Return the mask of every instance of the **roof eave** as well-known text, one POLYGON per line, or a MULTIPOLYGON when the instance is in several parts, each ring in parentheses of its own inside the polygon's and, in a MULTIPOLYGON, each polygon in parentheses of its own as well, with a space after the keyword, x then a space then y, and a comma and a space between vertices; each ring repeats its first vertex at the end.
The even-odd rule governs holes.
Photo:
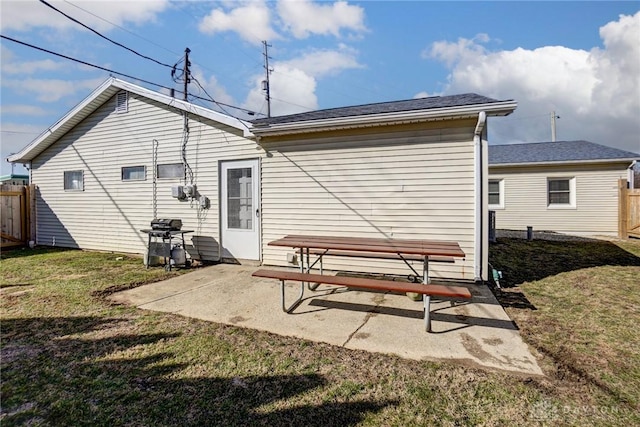
POLYGON ((252 126, 251 131, 258 137, 317 132, 331 130, 411 123, 429 121, 473 117, 483 111, 489 116, 505 116, 510 114, 517 108, 517 101, 500 101, 500 102, 433 109, 353 116, 275 124, 260 126, 252 126))
POLYGON ((604 159, 582 160, 562 160, 554 161, 532 162, 504 163, 490 163, 488 167, 506 167, 541 166, 573 165, 586 164, 620 163, 628 163, 640 160, 640 158, 615 158, 613 159, 604 159))

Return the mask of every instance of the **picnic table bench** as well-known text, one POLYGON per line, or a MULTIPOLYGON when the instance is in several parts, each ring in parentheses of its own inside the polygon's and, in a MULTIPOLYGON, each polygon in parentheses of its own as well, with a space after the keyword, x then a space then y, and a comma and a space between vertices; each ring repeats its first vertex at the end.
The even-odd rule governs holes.
POLYGON ((455 262, 455 257, 464 258, 465 254, 456 242, 425 240, 378 238, 360 238, 321 236, 289 235, 269 243, 269 246, 282 246, 295 248, 300 255, 300 272, 273 270, 258 270, 252 274, 257 277, 280 279, 282 306, 283 311, 290 313, 303 299, 305 282, 309 284, 309 289, 314 290, 320 284, 343 286, 353 288, 396 292, 423 294, 425 329, 431 332, 430 311, 430 296, 464 299, 470 299, 471 295, 468 289, 463 287, 430 284, 429 271, 429 261, 444 262, 455 262), (402 259, 419 278, 418 274, 408 261, 422 261, 423 265, 422 284, 365 278, 326 275, 322 274, 322 260, 323 256, 338 256, 389 259, 402 259), (285 301, 285 284, 287 280, 301 282, 300 294, 294 303, 287 307, 285 301), (311 268, 320 261, 320 274, 310 274, 311 268), (310 254, 316 255, 317 259, 311 264, 310 254))
POLYGON ((344 286, 350 288, 396 292, 402 293, 411 292, 424 295, 424 316, 425 328, 427 332, 431 332, 430 315, 430 296, 463 299, 471 299, 471 292, 466 287, 444 285, 422 284, 356 277, 327 275, 275 270, 260 269, 251 275, 257 277, 276 279, 280 280, 282 310, 289 313, 299 305, 303 298, 305 282, 311 283, 344 286), (294 303, 287 307, 285 301, 285 284, 287 280, 300 282, 300 294, 294 303))

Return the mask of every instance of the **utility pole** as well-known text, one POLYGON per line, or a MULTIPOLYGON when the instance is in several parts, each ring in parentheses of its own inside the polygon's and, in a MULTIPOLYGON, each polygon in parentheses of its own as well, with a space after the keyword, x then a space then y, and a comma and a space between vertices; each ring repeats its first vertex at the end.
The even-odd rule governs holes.
POLYGON ((555 111, 552 111, 551 116, 551 127, 552 137, 551 141, 554 142, 556 142, 556 119, 559 119, 560 117, 561 116, 557 116, 555 111))
POLYGON ((185 50, 185 59, 184 80, 184 101, 188 101, 188 85, 190 81, 190 65, 189 57, 190 49, 187 47, 185 50))
POLYGON ((262 89, 266 93, 265 97, 267 104, 267 117, 271 117, 270 91, 270 83, 269 76, 271 71, 274 71, 269 68, 269 63, 268 48, 272 45, 268 45, 266 40, 262 41, 264 50, 263 53, 265 64, 264 66, 266 78, 262 83, 262 89))

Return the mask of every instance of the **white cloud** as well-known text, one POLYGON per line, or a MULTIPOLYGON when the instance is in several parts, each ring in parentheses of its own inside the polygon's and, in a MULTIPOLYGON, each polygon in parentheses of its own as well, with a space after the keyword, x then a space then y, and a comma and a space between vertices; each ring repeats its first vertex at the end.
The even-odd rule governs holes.
MULTIPOLYGON (((271 102, 272 116, 290 114, 317 109, 318 103, 316 92, 318 81, 325 77, 334 75, 347 69, 362 68, 356 58, 356 51, 341 44, 338 50, 319 50, 306 53, 299 57, 285 61, 280 61, 273 63, 273 72, 270 76, 271 102)), ((252 81, 252 88, 244 104, 247 108, 257 111, 266 111, 264 96, 266 95, 262 89, 263 76, 256 76, 252 81)))
POLYGON ((209 34, 213 34, 218 32, 235 31, 245 40, 252 43, 259 43, 263 40, 273 40, 281 37, 271 28, 271 12, 265 3, 261 1, 248 3, 232 9, 228 13, 220 9, 213 9, 210 14, 203 18, 199 25, 199 30, 204 33, 209 34))
MULTIPOLYGON (((291 114, 317 109, 318 107, 318 101, 315 93, 317 84, 316 79, 303 71, 283 64, 277 67, 277 71, 273 72, 270 77, 271 111, 272 116, 291 114)), ((253 87, 250 91, 243 105, 250 110, 266 113, 266 108, 265 93, 262 89, 262 77, 256 76, 252 81, 253 87)))
POLYGON ((360 33, 366 31, 364 23, 364 10, 361 6, 350 5, 345 1, 339 1, 332 4, 316 3, 309 0, 280 0, 276 8, 286 30, 290 32, 297 38, 305 38, 312 34, 340 36, 341 30, 349 30, 355 33, 360 33))
POLYGON ((343 46, 340 50, 319 50, 308 53, 298 58, 274 64, 274 68, 284 66, 290 69, 298 69, 309 75, 319 78, 329 75, 334 75, 346 69, 363 68, 358 62, 355 56, 356 52, 343 46))
MULTIPOLYGON (((156 0, 134 1, 123 0, 101 1, 88 1, 79 3, 77 7, 72 4, 66 2, 50 0, 51 5, 91 27, 99 31, 107 31, 113 29, 113 25, 105 21, 109 21, 117 25, 128 23, 140 24, 155 20, 156 15, 165 10, 169 5, 169 0, 156 0)), ((59 30, 76 29, 82 29, 82 27, 50 8, 36 0, 24 0, 20 1, 2 1, 2 13, 0 19, 0 26, 3 31, 8 30, 27 31, 39 27, 54 28, 59 30)))
POLYGON ((63 98, 73 95, 79 92, 84 94, 88 90, 93 90, 104 82, 104 77, 91 79, 79 80, 43 79, 28 78, 26 79, 2 79, 2 87, 9 87, 16 93, 25 95, 32 94, 36 95, 36 100, 49 103, 58 101, 63 98))
POLYGON ((16 104, 8 105, 4 104, 0 106, 0 113, 4 114, 8 114, 24 116, 44 116, 50 113, 50 112, 41 107, 33 105, 21 104, 16 104))
POLYGON ((31 61, 19 61, 10 49, 2 46, 1 54, 2 60, 0 68, 3 74, 19 74, 23 75, 28 74, 28 75, 37 73, 41 71, 53 71, 62 69, 68 66, 62 62, 54 61, 50 59, 31 61))
MULTIPOLYGON (((202 70, 197 66, 193 66, 193 75, 199 84, 202 85, 206 93, 200 88, 199 88, 197 83, 191 84, 189 92, 194 93, 203 98, 210 99, 209 96, 213 97, 213 99, 219 102, 227 104, 234 105, 234 101, 231 95, 227 93, 225 88, 220 84, 214 75, 207 79, 202 70)), ((228 111, 233 115, 235 115, 237 111, 228 111)), ((206 105, 211 109, 211 104, 206 105)))
POLYGON ((589 51, 577 50, 559 46, 547 46, 532 50, 520 48, 509 51, 489 51, 483 44, 490 40, 484 34, 472 40, 460 39, 456 42, 439 41, 432 44, 422 55, 444 62, 451 70, 445 90, 446 94, 473 92, 499 99, 515 99, 519 104, 517 112, 510 117, 493 119, 490 124, 490 140, 499 142, 533 141, 550 141, 550 115, 553 110, 561 117, 557 122, 557 135, 559 140, 583 139, 640 153, 640 77, 640 11, 633 16, 621 16, 619 20, 607 24, 599 30, 605 48, 595 47, 589 51))

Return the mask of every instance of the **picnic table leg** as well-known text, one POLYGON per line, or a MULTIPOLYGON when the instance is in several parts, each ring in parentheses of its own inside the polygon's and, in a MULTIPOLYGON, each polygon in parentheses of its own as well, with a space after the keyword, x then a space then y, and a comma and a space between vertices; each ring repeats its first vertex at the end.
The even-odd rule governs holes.
MULTIPOLYGON (((307 272, 310 272, 312 267, 318 262, 320 262, 320 274, 323 274, 323 266, 322 262, 323 256, 324 254, 320 255, 312 265, 310 262, 309 248, 306 248, 307 268, 307 272)), ((320 283, 314 283, 316 284, 307 283, 309 290, 314 291, 318 288, 319 284, 320 283)), ((327 252, 325 249, 325 253, 327 252)))
MULTIPOLYGON (((430 301, 431 297, 428 295, 423 295, 424 307, 424 311, 425 329, 427 332, 431 332, 430 305, 430 301)), ((424 256, 423 265, 423 284, 428 285, 430 281, 428 270, 429 266, 428 260, 428 256, 424 256)))
POLYGON ((300 292, 299 297, 287 309, 285 301, 285 280, 280 280, 281 292, 281 300, 282 308, 284 312, 289 313, 298 306, 301 302, 303 298, 304 292, 304 286, 305 286, 304 282, 301 282, 300 292))

